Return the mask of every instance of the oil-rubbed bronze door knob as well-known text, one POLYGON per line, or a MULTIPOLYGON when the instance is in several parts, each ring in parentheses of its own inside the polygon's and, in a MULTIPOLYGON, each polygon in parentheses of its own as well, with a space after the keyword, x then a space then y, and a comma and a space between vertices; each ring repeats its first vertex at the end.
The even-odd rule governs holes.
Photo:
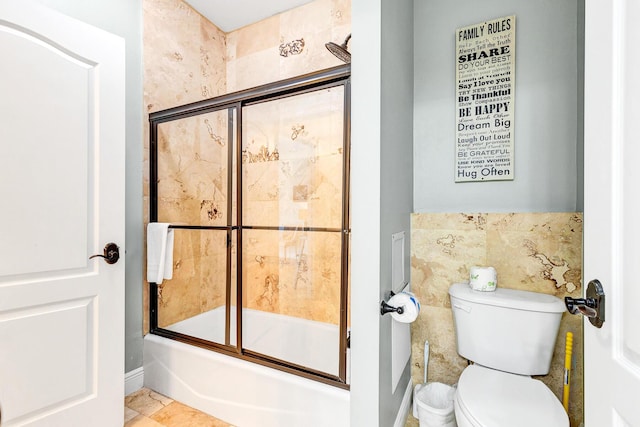
POLYGON ((605 295, 601 283, 596 279, 589 282, 586 294, 586 298, 579 298, 575 299, 570 297, 565 297, 565 305, 569 313, 574 314, 581 314, 588 318, 592 325, 598 328, 601 328, 605 320, 605 295))
POLYGON ((89 259, 97 257, 103 257, 108 264, 115 264, 119 259, 119 247, 114 243, 108 243, 104 249, 104 254, 98 254, 90 256, 89 259))

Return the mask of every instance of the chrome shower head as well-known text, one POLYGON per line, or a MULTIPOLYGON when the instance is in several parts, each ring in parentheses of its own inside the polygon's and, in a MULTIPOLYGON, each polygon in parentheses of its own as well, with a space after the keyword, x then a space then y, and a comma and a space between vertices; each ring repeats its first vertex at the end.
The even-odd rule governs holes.
POLYGON ((333 42, 329 42, 325 44, 325 47, 335 56, 339 59, 346 63, 351 63, 351 54, 347 49, 347 45, 351 37, 350 33, 346 38, 342 45, 338 45, 333 42))

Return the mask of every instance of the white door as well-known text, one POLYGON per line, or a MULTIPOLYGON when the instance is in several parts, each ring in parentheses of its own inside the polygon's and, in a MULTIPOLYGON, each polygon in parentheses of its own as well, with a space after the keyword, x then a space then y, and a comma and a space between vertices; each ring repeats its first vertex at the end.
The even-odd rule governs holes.
POLYGON ((602 283, 606 297, 605 322, 601 329, 594 328, 587 320, 584 326, 585 344, 585 427, 640 426, 640 298, 640 275, 636 270, 640 265, 640 167, 640 138, 637 126, 640 122, 640 54, 640 34, 637 29, 640 18, 640 3, 636 0, 586 0, 585 79, 585 176, 584 283, 597 279, 602 283))
POLYGON ((124 43, 120 38, 24 0, 0 0, 0 401, 2 427, 21 426, 116 426, 123 424, 124 357, 124 43), (90 255, 103 253, 104 245, 110 241, 119 245, 122 258, 111 266, 101 258, 88 259, 90 255))

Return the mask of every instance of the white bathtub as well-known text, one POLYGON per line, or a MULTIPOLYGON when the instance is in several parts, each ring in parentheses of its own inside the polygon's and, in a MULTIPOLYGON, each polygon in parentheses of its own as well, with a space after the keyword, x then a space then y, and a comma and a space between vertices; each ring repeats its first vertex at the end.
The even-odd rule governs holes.
MULTIPOLYGON (((349 391, 253 363, 158 336, 150 334, 145 337, 144 354, 144 382, 146 387, 240 427, 294 427, 301 426, 334 427, 349 426, 349 391)), ((330 338, 333 344, 333 336, 326 324, 260 312, 254 313, 248 312, 243 319, 245 326, 252 323, 256 325, 256 345, 267 342, 276 344, 287 340, 282 337, 272 336, 275 330, 290 337, 308 337, 306 342, 296 340, 299 346, 313 345, 315 362, 337 359, 337 352, 331 351, 323 356, 322 351, 336 346, 321 344, 322 337, 330 338), (283 321, 290 327, 285 331, 281 326, 283 321), (279 327, 269 328, 269 321, 279 327)), ((169 329, 184 332, 194 331, 203 325, 210 325, 211 316, 219 317, 221 313, 208 313, 173 326, 169 329)))

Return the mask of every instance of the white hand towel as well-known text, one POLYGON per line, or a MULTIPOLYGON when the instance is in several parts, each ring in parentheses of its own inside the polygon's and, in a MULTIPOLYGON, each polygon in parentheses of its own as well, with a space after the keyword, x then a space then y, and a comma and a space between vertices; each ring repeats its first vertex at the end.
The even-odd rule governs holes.
POLYGON ((173 252, 174 236, 173 229, 170 229, 168 223, 149 223, 147 229, 147 281, 159 284, 165 279, 171 279, 173 271, 173 252))

